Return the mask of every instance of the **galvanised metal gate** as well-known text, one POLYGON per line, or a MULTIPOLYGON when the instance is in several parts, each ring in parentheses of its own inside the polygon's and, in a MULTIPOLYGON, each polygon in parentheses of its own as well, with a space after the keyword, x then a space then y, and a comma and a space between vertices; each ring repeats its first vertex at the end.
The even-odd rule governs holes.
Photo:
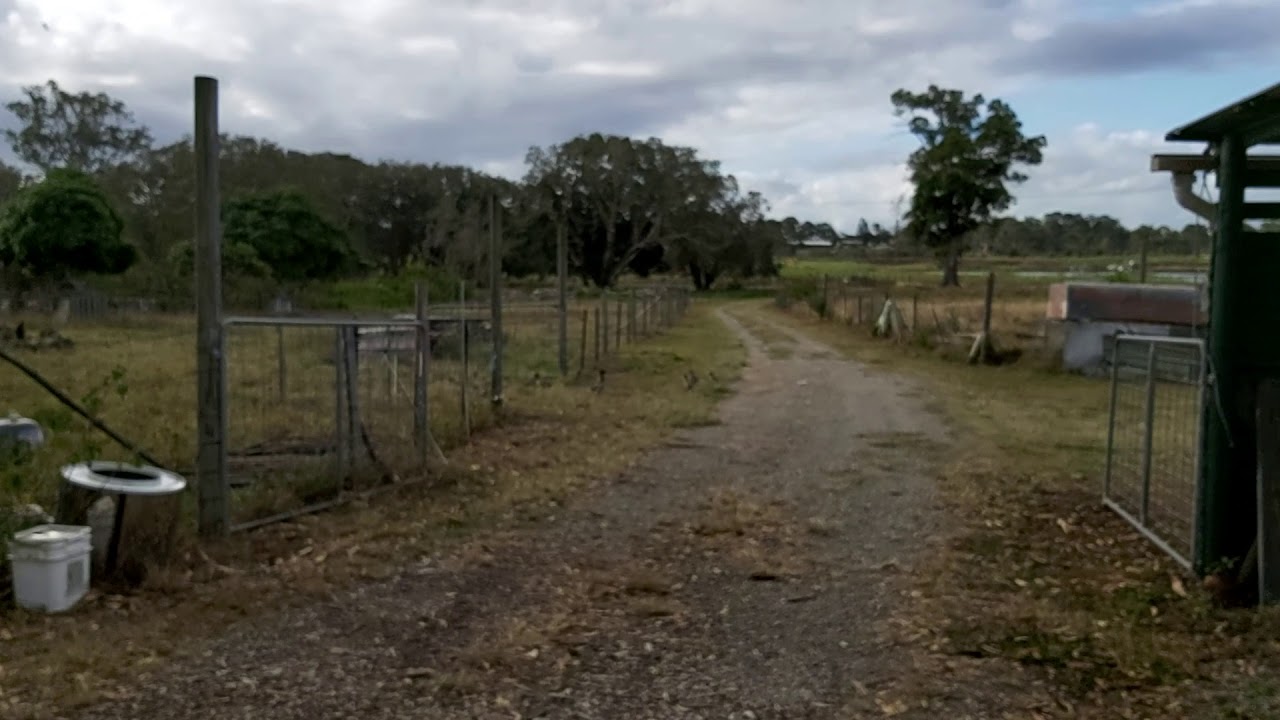
POLYGON ((1196 511, 1200 472, 1200 432, 1206 374, 1204 341, 1197 338, 1117 335, 1112 349, 1111 388, 1103 502, 1183 566, 1191 568, 1196 546, 1196 511))

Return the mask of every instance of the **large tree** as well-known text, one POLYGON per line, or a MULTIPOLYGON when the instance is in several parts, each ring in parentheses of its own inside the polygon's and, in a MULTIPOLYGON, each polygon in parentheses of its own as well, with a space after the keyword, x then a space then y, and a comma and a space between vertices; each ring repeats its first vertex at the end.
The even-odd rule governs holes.
POLYGON ((100 188, 85 174, 70 170, 53 170, 40 182, 23 189, 0 211, 0 261, 12 279, 24 286, 62 282, 79 273, 115 274, 127 270, 137 257, 134 248, 122 240, 123 221, 100 188))
POLYGON ((4 205, 6 201, 16 195, 22 186, 23 176, 20 171, 0 161, 0 208, 4 205))
POLYGON ((902 89, 894 92, 891 99, 897 116, 907 116, 909 129, 922 143, 907 159, 914 191, 907 215, 908 231, 937 254, 943 266, 942 285, 959 285, 959 264, 965 236, 991 219, 994 214, 1008 209, 1014 199, 1008 187, 1028 179, 1019 166, 1039 165, 1046 142, 1043 136, 1027 137, 1013 109, 998 98, 988 101, 980 94, 968 97, 961 91, 930 86, 923 94, 902 89))
POLYGON ((227 246, 243 245, 252 248, 258 259, 268 267, 275 278, 285 282, 304 282, 310 280, 332 278, 350 269, 353 257, 346 237, 342 231, 319 214, 307 198, 296 191, 284 190, 238 198, 225 204, 223 209, 224 241, 227 246))
POLYGON ((23 87, 24 99, 8 103, 6 107, 17 119, 19 128, 5 130, 5 135, 16 155, 22 160, 46 172, 58 167, 91 173, 136 160, 150 147, 150 131, 137 123, 125 104, 104 93, 71 93, 64 90, 52 79, 45 84, 23 87))

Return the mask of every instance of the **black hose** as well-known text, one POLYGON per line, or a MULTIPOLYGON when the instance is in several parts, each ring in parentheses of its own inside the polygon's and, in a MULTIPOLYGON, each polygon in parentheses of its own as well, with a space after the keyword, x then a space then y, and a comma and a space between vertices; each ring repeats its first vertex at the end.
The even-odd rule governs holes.
POLYGON ((94 427, 105 434, 125 449, 129 451, 148 464, 157 467, 162 466, 155 459, 136 445, 113 430, 99 419, 58 389, 36 371, 0 347, 0 358, 13 366, 31 379, 56 398, 61 403, 86 420, 94 427))

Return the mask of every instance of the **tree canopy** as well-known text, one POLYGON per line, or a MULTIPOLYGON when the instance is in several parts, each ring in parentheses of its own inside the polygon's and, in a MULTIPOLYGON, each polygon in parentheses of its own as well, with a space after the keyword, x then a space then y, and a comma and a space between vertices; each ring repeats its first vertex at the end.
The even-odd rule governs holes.
POLYGON ((8 103, 6 107, 20 123, 19 130, 5 130, 5 135, 16 155, 22 160, 46 172, 56 168, 63 168, 92 173, 135 159, 149 148, 151 140, 149 131, 135 122, 132 114, 123 103, 103 93, 68 93, 52 79, 44 85, 34 85, 23 88, 24 99, 8 103))
MULTIPOLYGON (((1037 159, 1044 140, 1024 137, 1013 113, 1002 103, 934 88, 924 94, 896 93, 895 104, 922 141, 912 159, 913 178, 919 179, 906 233, 863 219, 843 228, 811 218, 773 216, 769 201, 695 149, 646 139, 592 133, 529 150, 523 178, 508 179, 458 165, 387 161, 372 163, 342 153, 302 153, 263 138, 223 135, 220 172, 225 231, 224 274, 263 281, 250 286, 301 282, 337 274, 431 272, 485 283, 489 197, 495 197, 504 240, 503 270, 512 277, 554 274, 558 233, 567 237, 571 272, 586 283, 609 287, 625 274, 677 273, 697 287, 776 272, 775 255, 815 242, 831 247, 906 248, 912 238, 955 266, 963 249, 1002 254, 1080 254, 1125 252, 1144 237, 1157 253, 1208 246, 1198 228, 1125 228, 1114 218, 1060 214, 1018 220, 999 217, 1012 200, 1008 188, 1023 178, 1017 169, 1037 159)), ((52 82, 24 89, 8 107, 13 116, 8 137, 23 167, 0 166, 0 207, 23 195, 24 174, 80 169, 98 188, 123 228, 116 238, 137 251, 127 282, 138 291, 189 299, 190 242, 193 234, 194 152, 189 136, 158 145, 122 102, 104 94, 70 92, 52 82)), ((32 266, 28 272, 59 272, 32 266)))
POLYGON ((718 162, 702 159, 694 148, 670 146, 655 137, 642 141, 624 137, 590 134, 547 148, 531 148, 526 159, 529 169, 524 182, 535 194, 544 216, 565 227, 570 239, 571 262, 583 278, 601 287, 610 286, 627 269, 643 275, 665 265, 686 271, 698 289, 708 289, 725 270, 747 275, 776 273, 771 254, 780 236, 779 227, 764 222, 765 199, 757 193, 742 193, 735 178, 722 174, 718 162))
POLYGON ((331 278, 341 275, 352 259, 346 236, 340 229, 320 215, 305 196, 291 189, 237 198, 226 204, 223 210, 223 239, 227 246, 251 249, 276 279, 292 283, 331 278))
POLYGON ((906 217, 908 231, 937 253, 943 264, 943 285, 959 285, 959 263, 965 235, 986 224, 995 213, 1007 210, 1014 200, 1008 186, 1026 181, 1027 177, 1019 168, 1040 164, 1046 141, 1043 136, 1027 137, 1013 109, 998 98, 988 101, 980 94, 967 98, 963 92, 931 85, 923 94, 900 89, 891 98, 896 115, 908 117, 908 130, 920 140, 921 146, 908 157, 908 166, 914 190, 906 217))
POLYGON ((20 281, 34 283, 64 281, 76 273, 116 274, 126 271, 136 259, 135 248, 122 240, 123 221, 106 196, 88 175, 72 170, 53 170, 40 182, 19 191, 0 211, 0 261, 8 271, 16 272, 20 281))

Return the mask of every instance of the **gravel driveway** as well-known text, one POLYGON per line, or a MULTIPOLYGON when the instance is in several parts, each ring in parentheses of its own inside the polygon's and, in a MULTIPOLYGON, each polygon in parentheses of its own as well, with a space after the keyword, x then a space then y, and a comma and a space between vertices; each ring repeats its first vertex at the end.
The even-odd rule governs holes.
POLYGON ((441 556, 414 563, 394 578, 339 594, 326 602, 243 621, 199 655, 158 669, 131 695, 85 710, 83 718, 308 718, 585 718, 615 720, 650 718, 826 718, 936 715, 888 698, 884 688, 911 663, 909 651, 891 640, 891 610, 904 605, 909 574, 939 520, 933 497, 931 464, 945 439, 943 429, 907 384, 886 374, 871 372, 785 327, 772 327, 770 345, 749 329, 772 323, 754 310, 749 323, 721 313, 749 346, 750 360, 736 394, 721 405, 721 424, 684 431, 622 475, 604 480, 534 523, 489 531, 441 556))

